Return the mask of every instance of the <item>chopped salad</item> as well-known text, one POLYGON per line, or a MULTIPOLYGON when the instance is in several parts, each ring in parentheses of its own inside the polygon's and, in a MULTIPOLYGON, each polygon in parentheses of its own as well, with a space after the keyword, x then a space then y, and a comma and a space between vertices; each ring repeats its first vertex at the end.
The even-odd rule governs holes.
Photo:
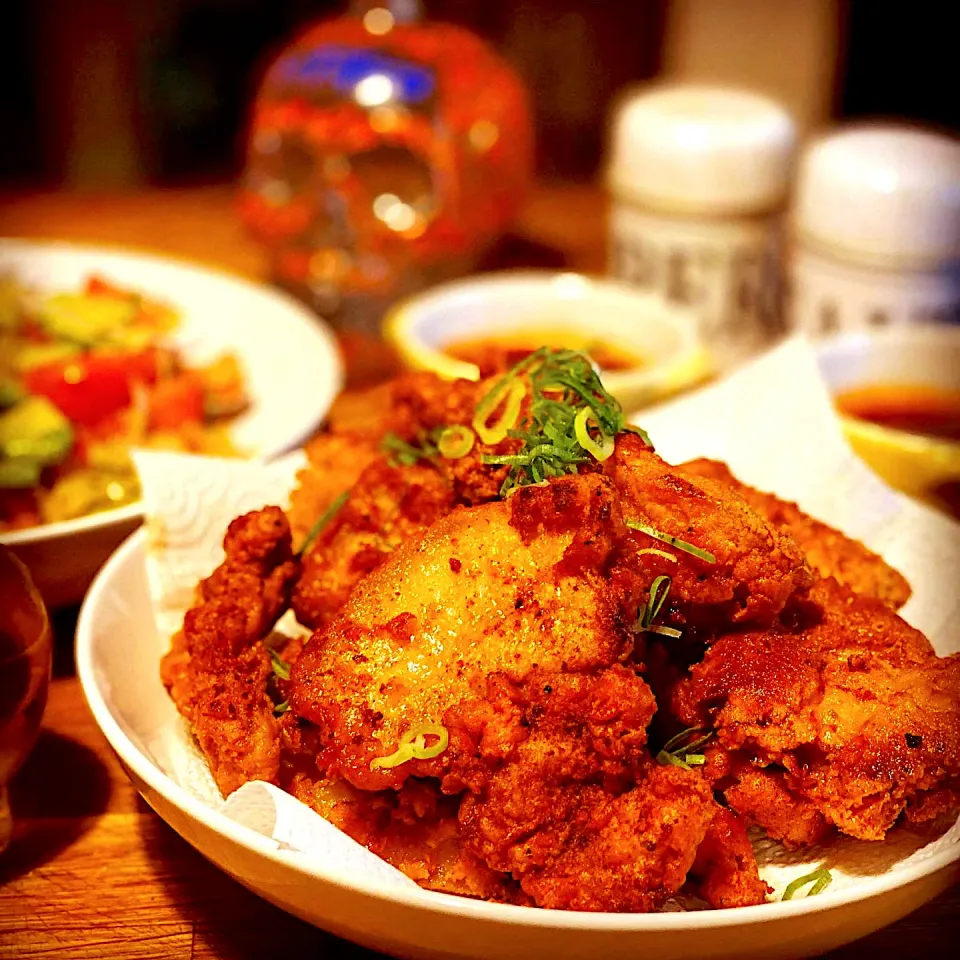
POLYGON ((46 293, 30 289, 11 277, 0 276, 0 533, 46 523, 69 520, 138 500, 139 489, 129 452, 134 446, 215 455, 236 455, 227 432, 228 422, 248 406, 244 377, 236 356, 225 354, 206 366, 189 366, 168 340, 179 320, 175 310, 163 303, 93 275, 79 292, 46 293))

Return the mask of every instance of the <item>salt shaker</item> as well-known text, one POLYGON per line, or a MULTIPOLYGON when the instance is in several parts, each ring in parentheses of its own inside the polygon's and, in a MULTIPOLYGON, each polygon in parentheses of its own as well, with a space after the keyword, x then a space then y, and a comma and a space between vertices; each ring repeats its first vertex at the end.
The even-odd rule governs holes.
POLYGON ((688 306, 698 318, 702 335, 718 366, 729 366, 757 349, 776 332, 780 319, 780 221, 787 197, 796 139, 795 126, 789 114, 774 101, 752 92, 717 87, 684 85, 658 88, 623 99, 613 118, 607 180, 612 199, 609 223, 610 273, 638 286, 659 292, 666 300, 688 306))
POLYGON ((841 130, 818 140, 806 150, 800 162, 792 221, 792 248, 789 260, 791 294, 788 315, 791 327, 815 337, 846 330, 862 330, 894 325, 956 321, 960 307, 960 143, 942 135, 898 125, 864 125, 841 130))

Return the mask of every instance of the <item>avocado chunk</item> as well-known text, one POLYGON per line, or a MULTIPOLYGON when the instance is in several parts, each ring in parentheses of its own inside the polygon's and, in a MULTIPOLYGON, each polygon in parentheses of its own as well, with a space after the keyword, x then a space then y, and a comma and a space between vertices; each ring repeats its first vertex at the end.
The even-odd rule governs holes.
POLYGON ((135 302, 114 297, 61 293, 49 297, 42 303, 39 313, 41 324, 49 334, 88 346, 107 340, 116 331, 132 321, 138 311, 135 302))
POLYGON ((29 489, 39 485, 42 466, 38 461, 24 457, 17 457, 13 458, 0 458, 0 489, 29 489))
POLYGON ((28 396, 0 415, 0 456, 10 459, 28 458, 43 466, 57 463, 63 460, 70 451, 74 440, 74 432, 70 423, 57 407, 44 397, 28 396))

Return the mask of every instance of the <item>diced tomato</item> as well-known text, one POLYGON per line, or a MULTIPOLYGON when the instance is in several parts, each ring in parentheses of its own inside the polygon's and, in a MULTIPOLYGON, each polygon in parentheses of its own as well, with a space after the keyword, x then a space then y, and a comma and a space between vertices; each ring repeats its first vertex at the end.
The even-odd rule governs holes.
POLYGON ((36 367, 28 371, 23 379, 29 392, 46 397, 72 422, 86 426, 94 426, 106 417, 128 406, 131 401, 131 385, 135 380, 151 384, 157 381, 158 369, 158 352, 152 349, 137 353, 89 353, 80 357, 36 367))
POLYGON ((204 415, 204 396, 200 379, 194 372, 186 371, 174 377, 160 381, 151 392, 149 398, 149 430, 177 430, 185 423, 201 423, 204 415))
POLYGON ((129 299, 135 295, 128 291, 114 285, 100 276, 92 275, 88 278, 84 291, 86 295, 93 296, 106 296, 123 299, 129 299))

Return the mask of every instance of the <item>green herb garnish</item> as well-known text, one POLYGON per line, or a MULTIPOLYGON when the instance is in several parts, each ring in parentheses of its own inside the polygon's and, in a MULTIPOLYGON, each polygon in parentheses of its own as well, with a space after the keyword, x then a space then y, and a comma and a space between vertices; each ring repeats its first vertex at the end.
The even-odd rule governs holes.
POLYGON ((268 646, 267 649, 271 662, 272 668, 274 673, 279 679, 286 680, 290 680, 290 667, 278 654, 274 648, 268 646))
POLYGON ((389 460, 392 466, 412 466, 421 460, 433 461, 439 452, 436 445, 426 439, 421 439, 421 446, 417 446, 408 442, 394 432, 388 432, 381 440, 380 447, 383 452, 390 454, 389 460))
POLYGON ((705 758, 704 754, 696 752, 708 742, 713 736, 713 732, 709 731, 698 739, 695 735, 702 732, 696 728, 687 728, 668 740, 657 755, 657 761, 663 765, 673 765, 689 770, 694 766, 699 766, 705 764, 705 758))
POLYGON ((670 576, 658 576, 652 583, 649 590, 649 596, 647 604, 639 620, 638 626, 640 630, 647 630, 659 613, 669 592, 672 582, 670 576))
POLYGON ((822 892, 832 881, 832 875, 828 869, 821 867, 815 871, 794 880, 785 889, 781 899, 785 901, 791 900, 800 889, 808 884, 814 884, 805 896, 814 896, 822 892))
POLYGON ((314 524, 308 532, 296 556, 305 556, 308 550, 318 536, 325 528, 346 502, 349 496, 349 491, 344 491, 334 499, 328 508, 314 524))
POLYGON ((445 751, 449 743, 449 734, 444 726, 428 724, 413 728, 403 735, 398 748, 393 754, 373 759, 370 763, 370 770, 393 768, 412 759, 433 759, 445 751), (426 736, 433 736, 437 738, 437 742, 431 746, 426 746, 426 736))
POLYGON ((621 405, 605 390, 589 359, 574 351, 543 347, 523 359, 495 384, 478 405, 478 416, 489 418, 502 404, 505 412, 497 420, 507 419, 515 404, 519 415, 516 385, 522 375, 529 379, 530 402, 518 425, 508 424, 504 435, 522 442, 516 453, 483 456, 482 463, 510 467, 499 492, 503 497, 519 486, 542 483, 550 478, 577 473, 581 464, 608 458, 612 453, 616 435, 627 429, 621 405))
POLYGON ((671 535, 660 532, 654 528, 635 520, 627 519, 624 523, 630 528, 642 532, 651 537, 699 558, 709 563, 716 563, 716 557, 711 553, 696 546, 671 535))
POLYGON ((274 715, 279 717, 286 713, 290 708, 289 702, 290 701, 286 700, 276 705, 274 709, 274 715))

